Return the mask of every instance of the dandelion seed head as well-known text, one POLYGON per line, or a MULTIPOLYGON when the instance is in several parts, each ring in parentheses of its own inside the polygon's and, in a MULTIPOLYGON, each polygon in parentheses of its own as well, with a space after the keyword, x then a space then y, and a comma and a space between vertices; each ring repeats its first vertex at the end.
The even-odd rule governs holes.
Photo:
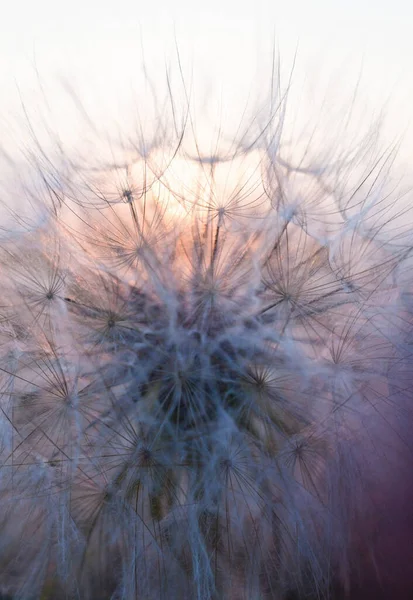
MULTIPOLYGON (((23 598, 30 587, 39 598, 53 583, 59 598, 76 592, 77 597, 148 598, 286 598, 290 592, 328 599, 332 574, 339 564, 350 565, 350 526, 368 497, 359 473, 368 471, 361 438, 367 423, 404 414, 396 399, 407 377, 405 356, 411 351, 404 329, 410 310, 409 282, 410 241, 405 228, 397 233, 395 199, 387 197, 390 154, 365 167, 366 146, 323 165, 329 154, 306 151, 301 163, 290 160, 282 142, 283 106, 265 122, 263 114, 230 142, 218 139, 216 150, 200 149, 189 107, 180 132, 173 101, 171 131, 160 120, 152 138, 110 144, 108 153, 99 137, 99 152, 67 155, 62 147, 53 159, 34 152, 31 158, 42 183, 32 191, 48 220, 22 228, 19 220, 11 235, 1 236, 0 261, 5 283, 0 324, 0 491, 5 541, 0 544, 0 566, 21 559, 20 539, 33 537, 41 551, 29 553, 26 578, 9 586, 23 598)), ((366 430, 373 446, 379 441, 372 426, 366 430)))

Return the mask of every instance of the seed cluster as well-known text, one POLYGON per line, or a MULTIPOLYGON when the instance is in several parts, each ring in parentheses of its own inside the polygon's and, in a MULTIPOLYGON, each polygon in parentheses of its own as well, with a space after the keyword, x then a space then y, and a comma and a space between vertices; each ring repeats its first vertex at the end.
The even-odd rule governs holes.
POLYGON ((35 199, 45 216, 41 225, 4 238, 0 248, 2 283, 0 381, 1 389, 0 452, 0 589, 16 598, 149 599, 244 599, 299 597, 329 598, 333 570, 347 564, 351 522, 359 507, 363 467, 354 452, 366 419, 395 403, 393 367, 400 362, 398 326, 392 316, 399 314, 397 280, 411 257, 407 234, 401 231, 393 201, 386 201, 385 154, 354 183, 348 173, 361 167, 354 160, 323 170, 297 167, 282 160, 267 127, 247 149, 240 144, 224 159, 187 155, 183 141, 159 154, 138 155, 124 166, 89 169, 87 164, 34 161, 41 183, 35 199), (177 179, 174 164, 183 162, 190 177, 177 179))

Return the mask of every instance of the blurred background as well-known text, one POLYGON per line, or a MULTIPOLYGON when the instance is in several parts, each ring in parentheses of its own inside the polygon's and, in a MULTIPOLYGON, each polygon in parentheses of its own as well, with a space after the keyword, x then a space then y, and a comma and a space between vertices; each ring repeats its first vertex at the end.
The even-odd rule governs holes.
POLYGON ((357 87, 354 120, 357 131, 384 108, 387 116, 383 131, 389 142, 403 134, 398 163, 409 163, 413 137, 410 123, 413 115, 413 70, 410 63, 413 55, 413 6, 408 0, 324 0, 279 2, 272 0, 211 0, 207 1, 161 0, 146 2, 139 0, 74 0, 64 3, 51 0, 16 0, 3 9, 0 24, 0 131, 10 150, 14 131, 11 126, 11 114, 21 116, 21 99, 32 106, 36 103, 44 109, 46 96, 55 114, 62 107, 65 117, 57 115, 55 121, 66 135, 78 134, 69 117, 61 79, 65 78, 81 97, 83 103, 95 113, 92 118, 110 115, 112 119, 124 118, 128 108, 147 92, 141 67, 143 59, 153 84, 165 90, 165 74, 168 66, 177 78, 177 48, 187 84, 193 81, 193 101, 203 106, 226 105, 232 115, 241 114, 248 95, 254 100, 268 88, 274 42, 281 61, 284 84, 288 82, 294 62, 294 69, 289 104, 294 107, 294 121, 327 123, 331 114, 349 107, 357 87))

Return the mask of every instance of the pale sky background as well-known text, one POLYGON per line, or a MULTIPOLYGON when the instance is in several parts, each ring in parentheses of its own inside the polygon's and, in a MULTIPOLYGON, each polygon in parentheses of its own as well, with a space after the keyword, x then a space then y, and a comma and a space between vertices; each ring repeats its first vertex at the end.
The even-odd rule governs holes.
MULTIPOLYGON (((35 73, 36 66, 53 112, 57 110, 59 125, 73 135, 78 131, 71 126, 69 113, 58 113, 58 76, 65 76, 78 91, 88 110, 121 116, 132 88, 139 97, 141 90, 138 71, 143 51, 150 75, 164 83, 165 64, 170 57, 175 68, 174 39, 178 42, 184 69, 192 65, 198 82, 219 95, 223 84, 229 105, 240 108, 250 90, 258 97, 268 83, 272 41, 276 40, 287 76, 297 46, 298 56, 293 82, 295 97, 300 99, 301 119, 312 118, 317 112, 327 89, 331 106, 348 103, 361 72, 359 100, 359 123, 366 122, 388 102, 385 134, 389 140, 406 130, 413 116, 413 3, 409 0, 250 0, 210 0, 206 1, 140 0, 15 0, 4 5, 0 22, 0 132, 4 147, 17 131, 11 125, 21 112, 17 85, 27 104, 43 103, 35 73)), ((399 160, 408 165, 413 150, 412 126, 405 136, 399 160)))

